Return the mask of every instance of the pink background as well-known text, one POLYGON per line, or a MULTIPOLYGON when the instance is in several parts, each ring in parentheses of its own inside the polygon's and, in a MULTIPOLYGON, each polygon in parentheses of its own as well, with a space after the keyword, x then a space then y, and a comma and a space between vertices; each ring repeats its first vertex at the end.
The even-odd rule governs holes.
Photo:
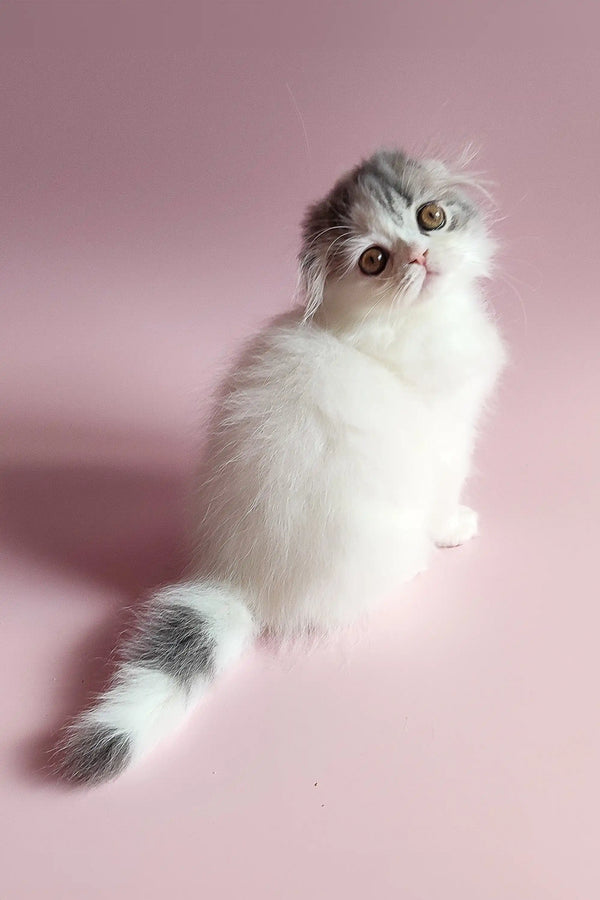
POLYGON ((596 3, 369 2, 163 4, 4 2, 0 18, 2 185, 2 556, 1 835, 0 895, 11 900, 90 898, 400 898, 407 900, 587 900, 600 895, 600 791, 598 542, 600 133, 596 3), (308 653, 259 647, 217 687, 186 731, 117 783, 90 793, 68 791, 44 774, 45 752, 56 729, 106 680, 106 659, 139 593, 182 570, 183 497, 209 392, 238 343, 271 314, 288 307, 294 283, 299 217, 340 172, 380 144, 457 149, 470 140, 481 146, 479 164, 497 183, 503 258, 491 295, 513 349, 513 363, 482 441, 469 497, 481 512, 483 536, 467 548, 439 553, 432 568, 358 629, 308 653))

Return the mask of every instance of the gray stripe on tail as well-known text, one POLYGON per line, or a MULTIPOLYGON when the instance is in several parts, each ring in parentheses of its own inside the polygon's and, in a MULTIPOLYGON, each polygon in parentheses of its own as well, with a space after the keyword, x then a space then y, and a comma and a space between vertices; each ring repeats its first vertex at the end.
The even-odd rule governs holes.
POLYGON ((128 648, 127 661, 147 668, 159 670, 175 679, 185 688, 189 688, 198 676, 203 675, 210 677, 214 674, 214 661, 215 641, 210 637, 207 620, 195 610, 185 605, 157 605, 148 609, 141 621, 138 633, 128 648))
POLYGON ((94 785, 111 780, 121 773, 129 763, 132 753, 130 737, 126 733, 108 725, 95 723, 76 726, 69 734, 62 748, 59 769, 61 776, 74 783, 94 785))

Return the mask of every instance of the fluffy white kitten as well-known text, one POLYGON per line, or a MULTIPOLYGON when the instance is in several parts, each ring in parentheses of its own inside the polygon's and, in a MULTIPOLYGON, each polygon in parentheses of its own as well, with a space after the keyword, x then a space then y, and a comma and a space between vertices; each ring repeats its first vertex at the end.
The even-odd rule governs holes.
POLYGON ((461 489, 470 468, 478 417, 505 361, 505 348, 478 286, 488 274, 493 247, 484 219, 467 191, 472 182, 436 161, 408 159, 402 152, 380 151, 344 176, 306 215, 300 259, 301 306, 275 320, 248 346, 218 395, 198 500, 197 550, 186 582, 160 590, 143 611, 110 688, 70 727, 62 757, 65 776, 89 784, 112 778, 181 719, 218 672, 235 660, 257 633, 266 629, 281 634, 330 629, 354 620, 381 597, 425 568, 434 546, 455 547, 477 534, 477 513, 460 504, 461 489))

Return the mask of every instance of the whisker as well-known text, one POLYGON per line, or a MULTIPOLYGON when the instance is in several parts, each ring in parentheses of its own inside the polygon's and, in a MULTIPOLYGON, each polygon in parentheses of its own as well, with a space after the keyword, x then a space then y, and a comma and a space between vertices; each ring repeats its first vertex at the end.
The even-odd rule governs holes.
POLYGON ((301 125, 304 137, 308 159, 310 164, 311 155, 311 151, 305 122, 295 97, 288 82, 286 82, 286 86, 301 125))
POLYGON ((311 247, 322 237, 327 233, 334 230, 344 229, 348 231, 348 225, 335 225, 324 229, 320 231, 312 237, 306 246, 311 247))
POLYGON ((519 291, 506 275, 506 273, 499 273, 498 277, 502 281, 512 290, 519 303, 522 314, 525 333, 528 333, 528 318, 525 305, 519 291))

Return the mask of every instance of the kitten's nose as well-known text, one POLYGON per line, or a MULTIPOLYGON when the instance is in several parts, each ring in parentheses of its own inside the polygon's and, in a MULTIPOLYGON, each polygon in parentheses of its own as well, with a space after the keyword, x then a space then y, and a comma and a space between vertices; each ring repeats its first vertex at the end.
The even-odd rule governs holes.
POLYGON ((415 248, 411 248, 409 255, 409 264, 416 263, 426 267, 427 250, 419 251, 415 248))

